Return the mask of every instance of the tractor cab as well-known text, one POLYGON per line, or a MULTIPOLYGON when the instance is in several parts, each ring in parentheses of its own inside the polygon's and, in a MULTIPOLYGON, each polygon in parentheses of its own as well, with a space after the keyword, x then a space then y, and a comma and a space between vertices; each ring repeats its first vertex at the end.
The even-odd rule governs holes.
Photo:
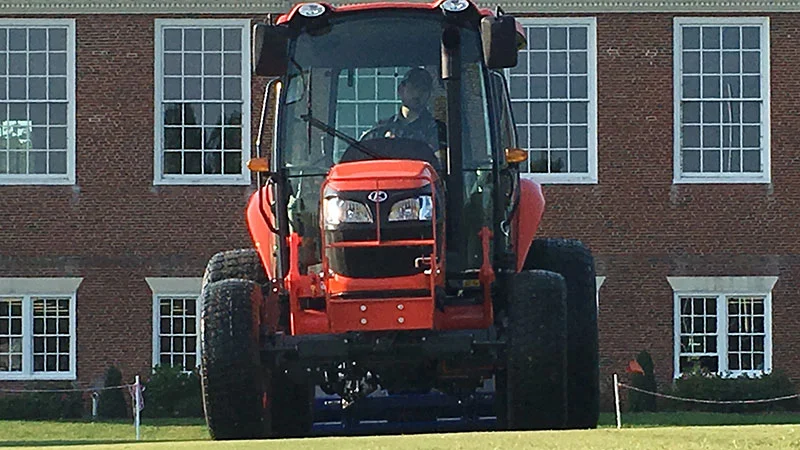
MULTIPOLYGON (((282 237, 296 236, 296 260, 291 246, 274 245, 275 279, 289 277, 288 284, 314 286, 318 300, 311 291, 297 295, 319 305, 325 295, 329 299, 370 298, 381 280, 382 297, 391 290, 398 297, 435 297, 438 302, 454 301, 484 303, 485 289, 502 254, 513 252, 508 229, 518 161, 523 161, 526 153, 515 149, 515 137, 502 69, 516 64, 518 48, 524 41, 513 18, 479 9, 467 0, 450 0, 426 4, 384 4, 365 9, 313 3, 299 5, 273 23, 255 27, 254 64, 256 74, 274 77, 270 94, 277 95, 272 153, 268 156, 273 198, 269 220, 282 237)), ((405 326, 429 328, 434 326, 432 304, 426 320, 405 326)), ((343 331, 354 325, 348 321, 331 329, 343 331)), ((483 326, 489 325, 488 316, 481 310, 483 326)))

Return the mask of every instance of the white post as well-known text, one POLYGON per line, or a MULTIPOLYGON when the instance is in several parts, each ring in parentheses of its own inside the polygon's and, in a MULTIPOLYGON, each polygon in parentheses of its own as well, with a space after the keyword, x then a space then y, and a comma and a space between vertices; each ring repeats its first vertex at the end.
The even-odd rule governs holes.
POLYGON ((616 419, 617 429, 621 429, 621 417, 620 406, 619 387, 618 376, 615 372, 613 375, 614 391, 615 399, 616 419))
POLYGON ((141 395, 141 391, 140 378, 138 375, 135 377, 134 396, 134 417, 136 436, 136 440, 139 441, 140 439, 140 415, 141 395))
POLYGON ((93 391, 91 395, 92 399, 92 416, 93 420, 97 420, 98 410, 99 398, 99 394, 97 391, 93 391))

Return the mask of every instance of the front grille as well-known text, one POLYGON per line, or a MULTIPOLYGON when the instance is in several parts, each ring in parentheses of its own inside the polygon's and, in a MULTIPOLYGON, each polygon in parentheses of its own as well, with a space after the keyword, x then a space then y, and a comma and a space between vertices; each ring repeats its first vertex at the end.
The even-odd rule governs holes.
POLYGON ((419 268, 415 267, 415 260, 420 257, 429 257, 432 252, 432 246, 404 246, 402 247, 367 247, 331 248, 327 250, 327 256, 329 260, 329 267, 336 273, 353 278, 378 278, 414 275, 423 272, 427 267, 423 266, 419 268))

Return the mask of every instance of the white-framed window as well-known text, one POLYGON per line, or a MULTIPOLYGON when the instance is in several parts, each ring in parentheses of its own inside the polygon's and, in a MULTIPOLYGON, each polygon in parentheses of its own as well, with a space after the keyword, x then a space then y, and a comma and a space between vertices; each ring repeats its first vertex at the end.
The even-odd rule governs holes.
POLYGON ((769 373, 772 369, 772 289, 778 277, 667 277, 674 293, 674 374, 675 378, 697 366, 713 373, 734 376, 743 374, 754 375, 769 373))
POLYGON ((75 184, 75 23, 73 19, 0 19, 0 184, 75 184))
POLYGON ((769 18, 754 17, 732 18, 674 18, 674 183, 770 183, 770 45, 769 18))
POLYGON ((155 19, 155 169, 154 184, 250 184, 250 177, 245 165, 250 155, 250 60, 249 55, 250 21, 245 19, 213 19, 203 20, 155 19))
POLYGON ((509 82, 509 90, 520 148, 528 149, 529 157, 523 176, 544 183, 597 183, 597 119, 596 18, 519 18, 527 33, 527 47, 519 52, 518 65, 506 71, 509 82))
POLYGON ((200 344, 199 340, 200 320, 200 306, 199 297, 202 278, 147 278, 146 280, 153 293, 153 345, 152 360, 153 366, 160 365, 168 365, 182 368, 185 371, 191 371, 200 365, 200 344))
POLYGON ((76 376, 76 292, 82 278, 0 278, 0 380, 73 380, 76 376))
MULTIPOLYGON (((388 119, 397 114, 401 103, 398 94, 398 86, 404 73, 411 68, 405 67, 381 67, 379 68, 361 68, 353 70, 352 75, 345 70, 339 75, 338 97, 336 115, 337 129, 350 136, 358 138, 371 129, 380 121, 388 119)), ((337 145, 345 144, 340 140, 336 140, 337 145)))

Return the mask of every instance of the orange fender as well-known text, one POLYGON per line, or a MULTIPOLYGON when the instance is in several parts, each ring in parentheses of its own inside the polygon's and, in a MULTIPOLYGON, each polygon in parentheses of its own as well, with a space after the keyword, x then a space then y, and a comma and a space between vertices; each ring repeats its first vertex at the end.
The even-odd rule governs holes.
POLYGON ((518 186, 520 191, 519 202, 513 218, 513 240, 515 252, 517 256, 517 272, 521 271, 524 265, 528 252, 533 241, 541 221, 545 207, 545 199, 540 185, 532 180, 522 178, 518 186))

